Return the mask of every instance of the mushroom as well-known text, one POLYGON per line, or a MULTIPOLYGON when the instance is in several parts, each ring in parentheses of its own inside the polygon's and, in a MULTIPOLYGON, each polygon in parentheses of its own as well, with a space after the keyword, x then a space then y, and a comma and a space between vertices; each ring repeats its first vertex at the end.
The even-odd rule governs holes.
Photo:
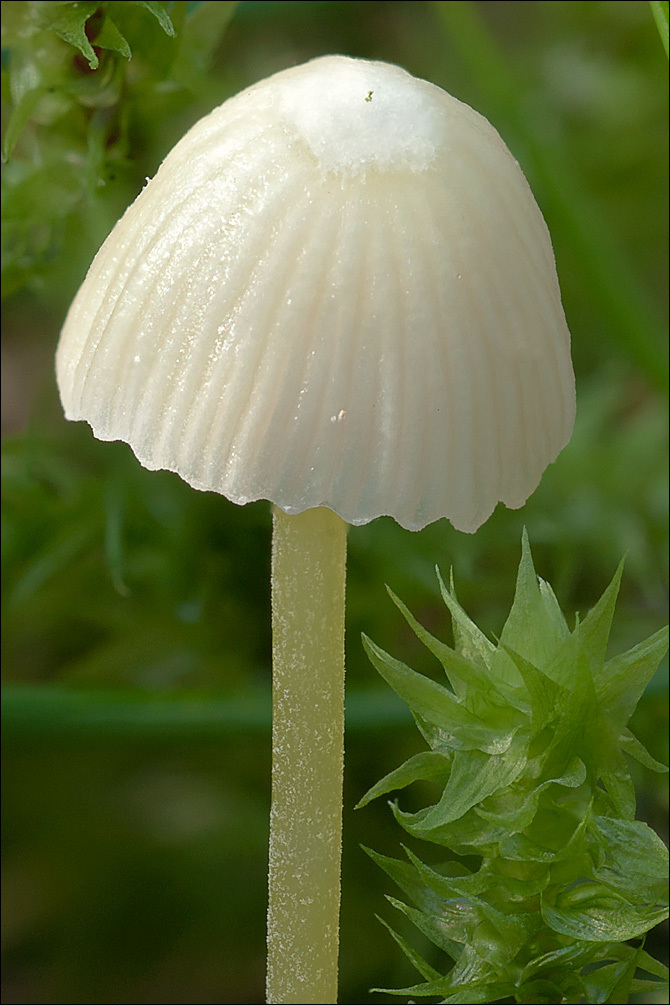
POLYGON ((67 419, 88 421, 98 439, 127 441, 145 468, 174 470, 196 489, 218 492, 238 504, 265 498, 274 504, 272 579, 273 657, 273 757, 268 934, 268 1001, 335 1003, 342 797, 346 524, 363 524, 385 513, 412 531, 445 516, 460 531, 474 532, 500 502, 520 508, 570 437, 576 408, 570 346, 548 230, 521 170, 494 128, 483 117, 439 88, 389 64, 330 55, 278 73, 233 97, 197 123, 175 147, 103 244, 68 314, 57 351, 57 380, 67 419))

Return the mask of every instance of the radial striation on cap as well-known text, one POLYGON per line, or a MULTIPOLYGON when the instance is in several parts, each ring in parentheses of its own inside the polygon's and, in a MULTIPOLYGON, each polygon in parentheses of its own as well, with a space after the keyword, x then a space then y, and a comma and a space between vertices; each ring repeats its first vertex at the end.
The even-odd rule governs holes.
POLYGON ((549 233, 522 171, 490 123, 442 90, 391 65, 331 55, 279 73, 231 98, 194 126, 179 142, 103 244, 67 316, 57 354, 57 379, 67 418, 87 420, 99 439, 126 441, 146 468, 173 470, 197 489, 219 492, 238 504, 267 498, 289 513, 325 505, 354 525, 388 514, 412 530, 445 516, 461 531, 475 531, 501 501, 513 509, 522 505, 571 436, 575 396, 570 347, 549 233))

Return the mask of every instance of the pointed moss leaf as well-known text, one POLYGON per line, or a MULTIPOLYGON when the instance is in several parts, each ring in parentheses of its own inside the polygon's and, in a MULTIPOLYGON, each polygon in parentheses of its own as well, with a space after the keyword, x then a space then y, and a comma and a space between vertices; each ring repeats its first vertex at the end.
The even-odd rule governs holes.
MULTIPOLYGON (((537 604, 541 597, 538 578, 534 566, 527 531, 524 526, 522 533, 521 556, 516 580, 514 600, 507 621, 510 625, 510 630, 518 634, 518 623, 523 624, 524 618, 530 611, 537 610, 537 604)), ((528 621, 525 621, 525 634, 527 634, 528 621)), ((523 638, 524 632, 523 627, 519 636, 523 638)))
POLYGON ((526 835, 522 833, 507 836, 501 844, 500 851, 504 858, 513 861, 550 864, 556 861, 556 852, 533 841, 526 835))
POLYGON ((509 794, 507 798, 503 796, 499 798, 492 797, 474 808, 475 813, 483 819, 495 824, 511 833, 516 833, 522 831, 530 825, 536 813, 540 795, 539 791, 534 790, 529 793, 515 792, 509 794))
POLYGON ((523 770, 526 762, 526 755, 522 743, 515 743, 502 755, 487 755, 480 751, 457 751, 454 755, 451 772, 442 796, 437 804, 431 808, 418 827, 419 831, 429 831, 435 827, 440 827, 461 817, 470 809, 494 793, 512 783, 523 770))
POLYGON ((128 43, 112 19, 108 14, 105 18, 100 31, 95 40, 96 46, 117 52, 130 61, 132 53, 128 43))
MULTIPOLYGON (((510 848, 506 839, 501 846, 501 852, 507 857, 508 849, 511 858, 517 858, 511 852, 511 843, 514 839, 523 837, 529 842, 528 852, 535 846, 548 851, 554 864, 569 861, 580 863, 589 824, 592 798, 587 800, 588 787, 584 785, 578 789, 570 790, 560 799, 548 797, 541 799, 537 814, 522 835, 513 835, 510 839, 510 848)), ((542 857, 538 861, 548 861, 542 857)))
MULTIPOLYGON (((403 988, 396 989, 375 987, 370 990, 375 993, 387 994, 405 997, 409 995, 413 997, 430 997, 441 996, 450 992, 452 988, 452 984, 447 977, 443 977, 439 980, 433 981, 403 988)), ((488 997, 479 999, 473 997, 461 999, 464 1001, 476 1003, 480 1001, 485 1002, 496 1000, 488 997)), ((443 998, 443 1002, 447 1000, 443 998)))
MULTIPOLYGON (((649 992, 654 995, 659 994, 668 982, 667 978, 663 981, 656 981, 634 978, 630 987, 630 994, 645 994, 649 992)), ((658 998, 647 998, 646 1001, 658 1001, 658 998)))
POLYGON ((419 780, 438 782, 444 784, 447 780, 450 768, 450 758, 438 751, 423 751, 411 757, 402 765, 388 774, 371 788, 355 807, 360 809, 374 799, 396 789, 404 788, 413 782, 419 780))
POLYGON ((542 664, 542 669, 546 676, 568 691, 578 691, 584 695, 587 683, 595 699, 595 686, 587 649, 584 645, 581 634, 581 625, 577 625, 574 632, 570 634, 557 646, 552 655, 546 662, 542 664))
MULTIPOLYGON (((528 983, 516 989, 515 1001, 521 1004, 526 1003, 530 1005, 551 1005, 556 1002, 567 1002, 565 987, 547 979, 540 979, 528 983)), ((572 983, 577 996, 573 1000, 582 1000, 578 996, 583 989, 580 981, 576 980, 572 983)))
POLYGON ((582 979, 588 994, 588 1001, 607 1002, 627 1002, 630 994, 636 967, 636 958, 634 954, 628 959, 608 964, 592 971, 582 979))
POLYGON ((538 584, 542 600, 547 617, 552 624, 555 636, 557 640, 561 641, 566 638, 570 633, 568 625, 551 585, 540 577, 538 577, 538 584))
POLYGON ((641 946, 635 951, 636 959, 636 969, 643 974, 653 975, 656 979, 652 980, 647 977, 637 976, 631 981, 630 994, 638 994, 648 992, 656 993, 666 985, 670 977, 670 973, 667 966, 651 957, 649 953, 641 946))
POLYGON ((507 827, 510 833, 518 832, 529 826, 536 812, 538 803, 543 790, 555 784, 570 788, 576 788, 583 784, 587 776, 586 765, 577 756, 570 761, 564 774, 555 778, 546 779, 528 793, 515 792, 506 799, 501 799, 497 805, 495 798, 476 807, 476 812, 483 818, 507 827))
POLYGON ((620 737, 619 741, 624 752, 638 761, 650 770, 659 773, 666 773, 669 769, 660 762, 653 758, 641 742, 626 728, 620 737))
POLYGON ((457 899, 464 896, 471 897, 475 894, 485 892, 488 883, 477 873, 471 873, 458 863, 448 863, 445 868, 449 868, 449 873, 439 873, 424 863, 409 849, 405 848, 405 852, 425 885, 442 897, 448 899, 457 899))
MULTIPOLYGON (((484 885, 479 895, 495 896, 502 895, 510 904, 536 897, 546 888, 550 880, 550 875, 547 869, 533 870, 527 870, 528 875, 522 878, 517 878, 506 873, 502 873, 484 866, 472 876, 474 888, 474 880, 480 880, 484 885)), ((468 892, 464 884, 464 892, 468 892)))
POLYGON ((388 593, 418 638, 441 663, 451 686, 459 700, 463 702, 464 706, 491 725, 501 729, 513 728, 513 724, 518 718, 514 714, 513 698, 510 687, 503 682, 496 680, 479 659, 467 657, 436 638, 417 621, 403 602, 387 587, 388 593))
POLYGON ((458 740, 454 742, 453 738, 445 740, 445 732, 433 723, 425 719, 416 711, 412 710, 412 715, 416 725, 423 738, 429 747, 435 751, 439 751, 449 756, 453 751, 459 745, 458 740))
POLYGON ((449 747, 490 751, 505 750, 511 742, 512 734, 509 729, 498 730, 489 728, 484 722, 464 707, 453 694, 430 679, 414 671, 382 650, 364 635, 363 643, 370 660, 381 675, 393 689, 406 703, 414 714, 440 730, 442 743, 449 747))
POLYGON ((465 707, 495 729, 511 733, 523 722, 528 713, 528 703, 521 689, 494 677, 491 672, 482 667, 475 661, 466 658, 452 649, 443 664, 448 677, 458 673, 464 686, 464 696, 462 700, 465 707))
POLYGON ((587 775, 586 767, 579 757, 573 756, 570 760, 563 774, 543 781, 538 787, 540 791, 550 785, 555 784, 569 788, 576 788, 582 785, 586 779, 587 775))
POLYGON ((580 966, 593 961, 600 953, 602 947, 576 942, 543 954, 529 961, 524 967, 520 976, 520 981, 526 983, 530 977, 545 970, 556 972, 558 965, 572 964, 574 969, 580 966))
POLYGON ((377 919, 389 932, 404 954, 410 961, 415 968, 427 982, 445 982, 445 977, 432 967, 381 917, 377 915, 377 919))
POLYGON ((486 962, 477 950, 476 939, 473 939, 464 946, 461 954, 449 974, 451 980, 452 988, 458 989, 462 986, 489 982, 495 978, 495 969, 486 962))
POLYGON ((578 629, 582 643, 588 655, 593 675, 597 680, 605 661, 606 651, 610 633, 615 606, 619 591, 624 563, 622 559, 611 582, 600 599, 581 623, 578 629))
POLYGON ((477 660, 469 659, 433 635, 417 620, 409 609, 387 585, 389 595, 417 637, 440 662, 455 693, 459 699, 465 701, 465 706, 477 714, 478 710, 473 708, 472 695, 473 690, 480 691, 486 695, 486 709, 491 707, 493 698, 497 698, 498 704, 504 704, 505 698, 496 688, 496 684, 484 666, 477 660))
POLYGON ((646 950, 639 948, 637 955, 637 964, 640 969, 659 978, 661 981, 667 981, 670 974, 667 966, 653 958, 646 950))
POLYGON ((453 576, 451 583, 451 590, 448 590, 441 576, 440 570, 436 567, 436 572, 441 593, 444 602, 451 614, 453 631, 457 648, 466 659, 478 660, 483 667, 490 668, 492 658, 496 648, 490 641, 471 620, 456 599, 453 586, 453 576))
POLYGON ((611 800, 613 810, 619 816, 627 820, 633 820, 635 815, 636 803, 634 787, 623 753, 613 748, 609 753, 608 761, 600 768, 600 777, 611 800))
POLYGON ((175 30, 164 3, 158 2, 154 0, 135 0, 137 5, 145 8, 156 18, 164 32, 169 36, 175 36, 175 30))
POLYGON ((558 684, 520 654, 508 646, 501 642, 501 646, 507 653, 522 677, 530 698, 533 723, 538 730, 542 728, 555 717, 557 703, 564 689, 558 684))
POLYGON ((480 854, 489 857, 497 854, 499 843, 507 838, 509 831, 504 827, 482 821, 473 809, 457 820, 440 827, 435 827, 429 831, 421 828, 421 823, 431 808, 420 810, 415 813, 406 813, 399 809, 397 803, 392 803, 391 808, 396 820, 410 835, 448 848, 460 855, 480 854))
POLYGON ((515 994, 516 988, 512 982, 494 982, 486 981, 469 984, 444 998, 442 1005, 478 1005, 498 1001, 502 998, 510 997, 515 994))
POLYGON ((466 660, 447 645, 435 637, 418 622, 406 606, 387 585, 387 592, 417 637, 440 662, 444 669, 452 688, 459 699, 464 700, 466 693, 466 679, 468 666, 466 660))
POLYGON ((444 951, 453 959, 458 959, 461 952, 461 947, 467 940, 478 919, 474 907, 464 899, 450 902, 446 901, 439 915, 432 915, 412 907, 391 897, 387 897, 388 901, 398 910, 411 920, 416 927, 435 945, 444 951))
POLYGON ((605 861, 594 871, 594 876, 621 895, 636 902, 655 905, 664 900, 666 895, 669 858, 668 850, 655 832, 642 821, 617 819, 599 816, 594 819, 606 857, 605 861))
POLYGON ((597 898, 593 903, 580 906, 557 908, 543 902, 541 907, 543 919, 554 931, 572 938, 596 942, 619 940, 623 941, 639 937, 668 917, 668 909, 635 907, 613 896, 607 897, 603 895, 597 898))
POLYGON ((80 3, 59 5, 57 9, 55 4, 49 4, 52 15, 49 19, 49 27, 53 30, 63 39, 78 50, 88 62, 91 69, 96 69, 99 64, 99 60, 86 34, 85 25, 90 16, 99 8, 99 2, 81 2, 80 3))
POLYGON ((415 867, 410 863, 378 854, 367 848, 363 848, 373 860, 422 911, 426 912, 441 913, 445 898, 423 883, 415 867))
MULTIPOLYGON (((510 613, 501 634, 501 648, 507 647, 519 653, 527 660, 536 666, 544 667, 565 637, 565 632, 557 627, 554 612, 548 608, 542 594, 534 568, 527 535, 524 529, 522 544, 522 556, 518 572, 514 599, 510 613)), ((500 661, 503 657, 499 648, 497 656, 500 661)), ((497 665, 495 660, 493 666, 497 665)))
POLYGON ((450 875, 435 871, 424 863, 408 849, 404 849, 425 884, 441 896, 448 899, 463 897, 472 898, 474 902, 481 905, 485 903, 484 899, 493 889, 497 894, 503 889, 510 900, 519 900, 538 895, 545 887, 548 881, 548 875, 544 874, 537 880, 516 880, 509 876, 504 876, 499 873, 486 872, 483 868, 474 873, 455 874, 456 863, 449 863, 450 875))
POLYGON ((375 993, 391 995, 402 997, 409 995, 416 997, 433 997, 444 993, 443 989, 447 984, 447 979, 443 978, 439 981, 426 983, 403 988, 396 988, 374 987, 370 989, 371 993, 375 993))
POLYGON ((578 754, 589 767, 596 760, 602 737, 600 731, 601 719, 587 655, 581 647, 579 638, 574 633, 560 649, 555 660, 544 670, 552 680, 565 684, 562 696, 556 707, 559 715, 553 726, 554 734, 550 745, 553 751, 565 751, 566 755, 578 754))
POLYGON ((596 674, 596 687, 599 698, 608 712, 624 727, 635 709, 647 685, 651 679, 668 648, 668 628, 666 627, 626 652, 607 661, 600 673, 596 674))
POLYGON ((526 913, 502 913, 485 900, 478 902, 481 913, 488 924, 480 927, 476 934, 477 938, 474 945, 475 950, 490 964, 494 964, 499 973, 504 971, 505 965, 511 961, 522 948, 537 927, 535 917, 526 913))

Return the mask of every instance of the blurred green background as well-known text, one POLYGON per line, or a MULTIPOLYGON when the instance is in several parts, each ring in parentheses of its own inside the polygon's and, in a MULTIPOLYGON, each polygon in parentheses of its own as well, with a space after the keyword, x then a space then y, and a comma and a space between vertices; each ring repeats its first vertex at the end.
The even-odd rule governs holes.
MULTIPOLYGON (((394 855, 404 839, 383 800, 354 814, 352 807, 372 783, 423 745, 404 709, 378 681, 360 646, 361 631, 420 671, 436 670, 385 594, 387 582, 432 631, 449 639, 449 624, 436 587, 434 564, 454 568, 460 600, 485 632, 498 633, 511 602, 523 524, 527 525, 538 572, 552 583, 569 618, 595 603, 625 551, 628 556, 612 644, 617 652, 663 626, 667 602, 667 60, 648 4, 639 2, 271 2, 241 3, 3 3, 3 132, 8 160, 3 169, 3 740, 4 818, 3 1001, 9 1003, 250 1003, 263 1001, 267 834, 270 754, 269 505, 234 506, 221 497, 193 492, 173 474, 145 472, 124 445, 97 443, 84 424, 65 424, 55 388, 52 359, 64 314, 100 242, 184 130, 230 94, 279 69, 332 51, 394 62, 440 85, 488 116, 522 164, 552 232, 577 373, 578 413, 575 435, 523 511, 499 510, 475 536, 461 535, 443 520, 413 535, 386 519, 349 531, 347 727, 340 1002, 389 1001, 368 988, 412 983, 415 975, 374 915, 398 922, 383 895, 396 891, 359 848, 361 843, 394 855)), ((667 737, 667 664, 642 700, 632 726, 654 755, 664 760, 667 737)), ((639 814, 666 838, 666 780, 638 769, 639 814)), ((662 933, 655 933, 647 947, 662 956, 662 933)))

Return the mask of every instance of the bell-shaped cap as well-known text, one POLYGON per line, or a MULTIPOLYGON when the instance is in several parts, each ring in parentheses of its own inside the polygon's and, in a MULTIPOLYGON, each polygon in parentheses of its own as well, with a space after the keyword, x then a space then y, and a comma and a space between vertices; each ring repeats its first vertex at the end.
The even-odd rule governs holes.
POLYGON ((87 420, 98 439, 127 441, 144 467, 173 470, 197 489, 217 491, 239 504, 265 497, 289 513, 325 505, 354 525, 387 513, 412 530, 445 516, 460 530, 474 531, 501 501, 513 509, 522 505, 571 435, 576 405, 570 347, 548 230, 521 170, 494 128, 483 117, 439 88, 391 65, 331 55, 276 74, 227 101, 195 125, 179 142, 103 244, 67 316, 57 354, 58 383, 67 418, 87 420))

